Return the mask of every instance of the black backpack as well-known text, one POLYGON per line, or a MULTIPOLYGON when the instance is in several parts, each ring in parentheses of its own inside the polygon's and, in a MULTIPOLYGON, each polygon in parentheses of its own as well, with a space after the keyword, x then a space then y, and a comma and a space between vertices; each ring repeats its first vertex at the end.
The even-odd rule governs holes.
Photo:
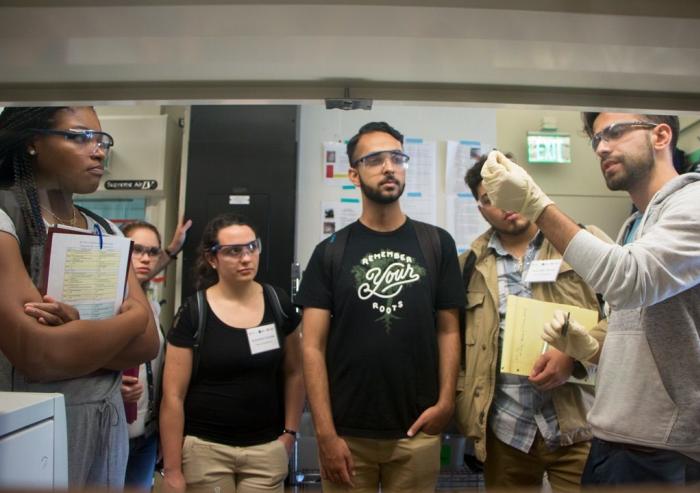
MULTIPOLYGON (((196 321, 196 328, 193 338, 194 338, 192 368, 190 382, 194 382, 198 372, 201 356, 201 348, 203 343, 206 326, 207 314, 207 306, 204 290, 198 290, 195 295, 191 296, 187 301, 190 318, 192 322, 196 321)), ((289 318, 282 308, 279 298, 274 288, 270 284, 262 283, 264 296, 271 308, 275 325, 279 330, 289 318)))
MULTIPOLYGON (((421 251, 426 260, 427 268, 431 282, 433 302, 433 308, 437 297, 437 291, 439 279, 439 271, 442 261, 441 243, 437 227, 420 221, 411 220, 414 226, 421 251)), ((333 286, 339 278, 343 257, 353 223, 336 232, 330 237, 325 249, 323 261, 324 269, 333 286)))

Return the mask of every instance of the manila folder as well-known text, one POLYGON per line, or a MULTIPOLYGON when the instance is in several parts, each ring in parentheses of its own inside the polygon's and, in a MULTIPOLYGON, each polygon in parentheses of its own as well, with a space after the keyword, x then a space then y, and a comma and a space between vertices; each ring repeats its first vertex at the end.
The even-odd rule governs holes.
POLYGON ((500 370, 504 373, 529 376, 534 364, 545 348, 545 344, 541 337, 544 324, 551 321, 555 310, 560 310, 571 313, 570 318, 589 330, 598 323, 598 315, 597 311, 570 305, 540 301, 527 298, 509 295, 507 299, 505 326, 503 337, 501 364, 500 370))

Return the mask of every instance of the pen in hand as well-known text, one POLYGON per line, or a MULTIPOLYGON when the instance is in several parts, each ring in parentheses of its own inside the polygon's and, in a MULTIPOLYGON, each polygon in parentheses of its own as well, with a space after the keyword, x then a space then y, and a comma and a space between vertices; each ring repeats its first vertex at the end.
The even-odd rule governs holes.
POLYGON ((570 312, 567 312, 566 318, 561 330, 561 336, 564 337, 567 335, 568 330, 569 326, 570 312))

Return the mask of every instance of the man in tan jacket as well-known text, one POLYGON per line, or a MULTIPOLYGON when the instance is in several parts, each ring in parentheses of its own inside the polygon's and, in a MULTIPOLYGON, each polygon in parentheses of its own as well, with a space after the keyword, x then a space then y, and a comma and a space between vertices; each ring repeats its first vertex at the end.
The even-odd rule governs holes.
MULTIPOLYGON (((591 433, 585 418, 593 388, 566 382, 571 375, 586 376, 587 369, 580 363, 554 348, 545 351, 533 367, 529 377, 500 373, 501 342, 505 324, 506 298, 511 295, 574 305, 598 311, 599 306, 595 292, 563 261, 557 275, 549 282, 528 283, 523 280, 530 267, 544 260, 561 260, 561 256, 539 231, 536 225, 517 213, 500 209, 492 205, 482 183, 481 172, 486 155, 467 172, 465 180, 478 202, 479 211, 492 227, 472 243, 471 250, 459 257, 462 269, 467 262, 468 287, 465 335, 465 364, 459 380, 456 407, 457 422, 465 435, 473 440, 477 458, 484 462, 484 475, 487 488, 541 485, 545 471, 554 491, 572 492, 580 490, 580 478, 587 457, 591 433)), ((591 333, 600 340, 604 338, 606 322, 602 321, 591 333)), ((596 235, 605 236, 600 230, 590 228, 596 235)))

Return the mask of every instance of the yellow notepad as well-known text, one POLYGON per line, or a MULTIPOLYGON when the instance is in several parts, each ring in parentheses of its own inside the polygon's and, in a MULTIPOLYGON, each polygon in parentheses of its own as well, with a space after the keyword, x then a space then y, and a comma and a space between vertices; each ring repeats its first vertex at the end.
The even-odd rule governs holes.
POLYGON ((544 324, 551 321, 555 310, 570 312, 571 318, 588 330, 594 327, 598 322, 598 315, 597 311, 570 305, 547 302, 509 295, 507 299, 507 303, 500 372, 520 375, 529 376, 535 362, 542 353, 545 344, 541 337, 544 324))

